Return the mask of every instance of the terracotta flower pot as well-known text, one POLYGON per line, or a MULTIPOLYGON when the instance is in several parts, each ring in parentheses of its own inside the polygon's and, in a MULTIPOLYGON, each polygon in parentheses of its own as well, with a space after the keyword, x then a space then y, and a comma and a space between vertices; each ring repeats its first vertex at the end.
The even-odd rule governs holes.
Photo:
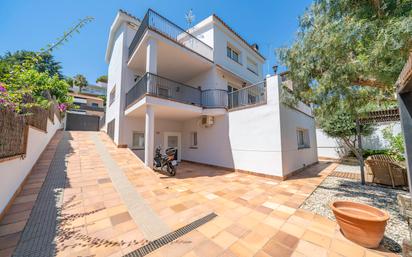
POLYGON ((377 248, 382 240, 387 222, 389 218, 389 213, 368 205, 347 201, 334 201, 330 206, 343 233, 348 239, 366 248, 377 248))

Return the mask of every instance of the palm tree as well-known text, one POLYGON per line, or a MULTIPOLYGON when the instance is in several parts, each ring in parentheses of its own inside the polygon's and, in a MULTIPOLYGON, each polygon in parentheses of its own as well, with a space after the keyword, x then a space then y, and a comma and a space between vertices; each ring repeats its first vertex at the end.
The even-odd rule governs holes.
POLYGON ((76 74, 78 75, 74 76, 73 81, 74 81, 74 85, 78 86, 79 88, 80 93, 82 89, 82 88, 86 87, 88 84, 88 82, 85 76, 81 74, 76 74))

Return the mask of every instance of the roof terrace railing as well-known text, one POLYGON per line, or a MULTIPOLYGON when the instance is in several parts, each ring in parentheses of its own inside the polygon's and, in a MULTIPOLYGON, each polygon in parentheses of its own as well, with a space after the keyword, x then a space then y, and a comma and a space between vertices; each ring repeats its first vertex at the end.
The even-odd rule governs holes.
POLYGON ((245 107, 255 105, 262 104, 266 102, 266 80, 261 82, 257 83, 232 92, 228 93, 228 109, 233 109, 245 107))
POLYGON ((193 51, 210 60, 214 59, 213 58, 213 48, 208 45, 183 29, 154 11, 149 9, 145 15, 129 47, 129 58, 131 57, 137 46, 141 40, 146 30, 149 29, 155 31, 169 39, 193 51))

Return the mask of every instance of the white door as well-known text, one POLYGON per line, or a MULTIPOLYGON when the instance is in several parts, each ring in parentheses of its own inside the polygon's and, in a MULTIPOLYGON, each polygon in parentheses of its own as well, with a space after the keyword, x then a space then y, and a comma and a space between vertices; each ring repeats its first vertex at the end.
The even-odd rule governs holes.
POLYGON ((179 132, 165 132, 164 135, 164 150, 170 147, 176 148, 178 151, 178 160, 180 163, 181 159, 181 133, 179 132))

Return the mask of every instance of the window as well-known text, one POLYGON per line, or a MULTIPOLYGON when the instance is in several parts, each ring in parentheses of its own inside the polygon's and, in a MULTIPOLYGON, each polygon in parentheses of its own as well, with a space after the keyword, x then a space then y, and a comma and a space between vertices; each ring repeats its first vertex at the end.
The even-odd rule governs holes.
POLYGON ((91 106, 94 107, 98 107, 100 106, 96 103, 91 103, 91 106))
POLYGON ((115 119, 111 120, 107 125, 107 133, 112 140, 114 140, 115 128, 115 119))
POLYGON ((247 69, 253 73, 257 75, 258 75, 258 66, 257 62, 254 61, 249 58, 247 58, 247 69))
POLYGON ((297 141, 298 149, 307 148, 311 147, 310 146, 309 138, 309 134, 307 129, 297 129, 297 141))
POLYGON ((197 132, 191 132, 190 135, 190 148, 196 149, 198 146, 198 141, 197 132))
POLYGON ((233 47, 227 46, 227 57, 228 57, 234 61, 240 64, 241 64, 240 61, 240 55, 239 51, 233 49, 233 47))
POLYGON ((133 139, 132 148, 135 149, 144 149, 145 144, 144 146, 145 140, 144 133, 142 132, 138 132, 134 131, 133 134, 133 139))
POLYGON ((110 93, 109 100, 109 106, 113 103, 115 99, 116 89, 116 84, 111 91, 110 93))

